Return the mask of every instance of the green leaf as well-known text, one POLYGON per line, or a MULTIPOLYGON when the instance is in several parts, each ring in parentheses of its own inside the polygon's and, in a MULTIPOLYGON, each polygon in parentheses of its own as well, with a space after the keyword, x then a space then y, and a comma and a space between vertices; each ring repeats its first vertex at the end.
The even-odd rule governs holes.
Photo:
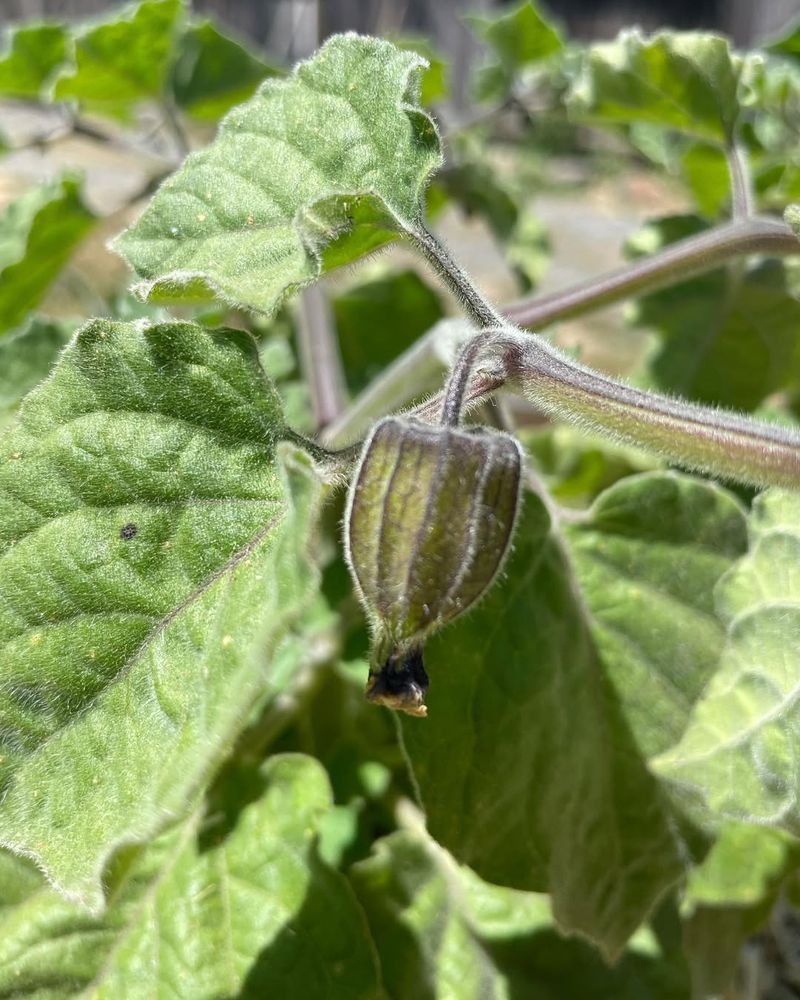
POLYGON ((614 41, 592 45, 586 52, 583 65, 568 97, 569 106, 576 116, 604 125, 648 122, 707 140, 725 143, 731 140, 739 112, 739 79, 742 67, 741 60, 730 52, 728 41, 720 36, 697 32, 663 32, 647 37, 635 29, 623 31, 614 41))
POLYGON ((0 786, 6 790, 0 809, 0 843, 34 858, 55 884, 96 911, 102 906, 101 873, 116 847, 148 838, 196 792, 231 746, 252 704, 270 688, 269 657, 281 634, 317 584, 306 553, 319 488, 298 452, 278 461, 277 442, 284 430, 277 397, 258 366, 256 346, 248 334, 229 330, 213 332, 188 323, 118 323, 96 320, 81 329, 49 379, 24 402, 16 425, 0 440, 0 689, 0 786))
POLYGON ((730 202, 730 176, 725 154, 720 148, 710 144, 700 142, 691 144, 681 157, 680 166, 689 187, 701 212, 709 219, 716 219, 730 202))
POLYGON ((177 104, 195 120, 214 123, 233 106, 251 97, 259 83, 266 77, 283 74, 238 42, 220 32, 211 21, 203 21, 186 29, 179 41, 175 61, 171 73, 171 86, 177 104))
POLYGON ((145 0, 140 3, 120 7, 111 17, 90 23, 75 35, 75 65, 61 75, 55 84, 54 97, 58 100, 73 100, 94 113, 126 119, 136 104, 145 100, 160 100, 164 97, 183 7, 182 0, 145 0))
POLYGON ((59 352, 70 338, 71 326, 34 317, 24 328, 0 340, 0 427, 30 390, 48 374, 59 352))
POLYGON ((232 111, 223 122, 217 139, 207 150, 191 155, 181 169, 163 185, 137 223, 117 240, 116 246, 143 278, 143 295, 212 294, 239 305, 271 313, 285 294, 311 282, 327 267, 344 263, 386 241, 392 231, 414 228, 420 221, 422 192, 429 176, 442 160, 434 123, 416 107, 419 71, 425 66, 420 56, 375 39, 344 35, 331 38, 310 61, 300 64, 287 81, 267 80, 252 100, 232 111))
POLYGON ((534 4, 528 0, 508 13, 495 18, 478 16, 467 17, 466 21, 475 32, 492 50, 505 70, 513 72, 542 60, 563 49, 563 40, 554 26, 545 19, 534 4))
POLYGON ((800 548, 800 498, 794 494, 769 491, 757 498, 752 513, 750 550, 717 586, 718 611, 729 626, 718 668, 701 700, 696 704, 689 724, 680 742, 655 761, 658 771, 676 784, 676 794, 697 808, 698 814, 710 821, 725 817, 782 828, 795 835, 800 831, 797 791, 800 784, 797 761, 800 757, 800 714, 796 651, 800 648, 800 575, 798 571, 800 548))
POLYGON ((450 74, 448 64, 441 54, 433 47, 428 39, 420 37, 406 37, 393 40, 400 49, 414 51, 426 61, 427 67, 423 69, 421 76, 419 100, 422 105, 426 107, 446 99, 450 92, 450 74))
POLYGON ((489 881, 522 889, 552 892, 555 919, 565 931, 578 931, 594 940, 609 955, 616 955, 665 889, 679 877, 684 862, 658 788, 646 770, 644 753, 668 740, 679 728, 702 681, 702 676, 722 640, 720 630, 707 620, 708 594, 718 574, 727 567, 743 522, 735 502, 716 488, 682 477, 657 474, 625 480, 601 498, 587 523, 561 535, 535 496, 529 496, 504 578, 471 614, 428 643, 425 657, 431 680, 428 721, 402 720, 404 736, 434 838, 489 881), (687 642, 686 626, 698 631, 687 642))
POLYGON ((392 361, 410 346, 443 316, 442 304, 438 296, 414 271, 407 270, 356 286, 333 299, 333 307, 343 364, 349 389, 354 394, 360 391, 392 361))
POLYGON ((571 561, 590 619, 590 631, 607 676, 611 681, 640 751, 648 758, 672 745, 681 735, 692 707, 716 667, 725 630, 714 614, 713 587, 746 548, 746 520, 740 505, 729 493, 710 484, 671 474, 651 473, 625 479, 598 497, 587 519, 566 527, 571 561))
POLYGON ((67 38, 65 30, 61 25, 45 23, 12 27, 8 32, 6 49, 0 56, 0 96, 37 99, 57 68, 67 60, 67 38))
POLYGON ((692 975, 693 995, 698 997, 727 996, 735 978, 744 942, 765 924, 778 895, 782 880, 788 871, 797 865, 797 847, 785 834, 763 827, 727 822, 702 864, 691 871, 683 898, 684 920, 684 945, 692 975))
POLYGON ((381 960, 384 982, 393 1000, 450 1000, 508 1000, 515 997, 548 1000, 569 997, 597 1000, 686 1000, 685 971, 672 965, 641 934, 612 969, 585 941, 563 939, 554 927, 547 897, 498 887, 479 880, 469 869, 457 866, 450 857, 421 833, 403 831, 376 842, 372 857, 351 867, 350 876, 367 915, 381 960))
MULTIPOLYGON (((632 322, 656 330, 662 343, 648 365, 658 387, 695 399, 741 409, 754 409, 768 396, 781 389, 796 387, 800 378, 800 343, 796 334, 800 323, 800 304, 792 294, 784 264, 776 259, 752 263, 743 274, 733 269, 719 269, 640 298, 631 314, 632 322)), ((707 225, 695 216, 679 216, 653 221, 628 242, 632 253, 653 252, 679 239, 704 231, 707 225)))
POLYGON ((34 187, 9 204, 0 215, 0 335, 23 322, 27 313, 41 301, 50 285, 63 269, 78 244, 94 224, 94 217, 81 200, 79 181, 71 176, 34 187))
POLYGON ((171 995, 194 998, 295 996, 310 1000, 375 1000, 380 996, 376 964, 363 917, 343 877, 320 862, 314 841, 333 803, 325 772, 316 761, 295 754, 272 757, 251 779, 259 788, 260 795, 240 811, 228 836, 209 838, 204 826, 210 821, 201 808, 141 851, 127 850, 117 857, 108 872, 112 901, 103 917, 90 917, 79 905, 65 900, 18 862, 12 870, 9 856, 0 857, 0 895, 14 904, 0 911, 0 992, 20 997, 84 997, 135 1000, 171 995))

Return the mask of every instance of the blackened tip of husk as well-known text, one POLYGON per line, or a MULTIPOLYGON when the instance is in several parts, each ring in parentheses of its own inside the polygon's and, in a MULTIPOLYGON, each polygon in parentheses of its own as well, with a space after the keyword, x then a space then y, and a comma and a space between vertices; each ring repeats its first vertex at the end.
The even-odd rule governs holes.
POLYGON ((388 657, 378 672, 370 672, 366 689, 366 697, 373 702, 418 717, 426 717, 427 711, 424 699, 430 682, 425 671, 421 647, 414 647, 401 653, 395 652, 388 657))

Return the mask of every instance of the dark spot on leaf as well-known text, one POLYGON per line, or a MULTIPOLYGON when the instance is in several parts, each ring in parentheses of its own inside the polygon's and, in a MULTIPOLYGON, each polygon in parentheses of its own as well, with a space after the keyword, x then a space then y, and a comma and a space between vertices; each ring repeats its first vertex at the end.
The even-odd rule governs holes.
POLYGON ((134 523, 131 522, 124 525, 120 530, 120 538, 124 540, 131 540, 138 532, 138 526, 134 523))

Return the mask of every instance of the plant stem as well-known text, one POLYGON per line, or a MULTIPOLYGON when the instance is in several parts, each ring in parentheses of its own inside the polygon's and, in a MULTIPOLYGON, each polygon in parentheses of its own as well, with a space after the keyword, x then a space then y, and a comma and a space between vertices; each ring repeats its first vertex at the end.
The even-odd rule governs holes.
POLYGON ((521 326, 543 328, 556 321, 578 316, 629 297, 659 289, 713 269, 738 256, 753 253, 783 255, 800 253, 800 242, 784 222, 767 218, 753 217, 724 224, 706 233, 676 242, 658 253, 635 261, 599 277, 578 283, 560 291, 514 304, 504 309, 505 316, 521 326))
POLYGON ((739 143, 733 142, 726 148, 726 155, 731 185, 731 212, 733 220, 743 220, 751 218, 754 213, 754 201, 749 162, 745 151, 739 143))
POLYGON ((776 485, 800 489, 800 433, 791 428, 762 422, 734 413, 645 392, 597 373, 567 358, 538 337, 525 336, 510 329, 498 344, 511 389, 521 393, 545 412, 632 445, 648 449, 677 464, 724 477, 763 486, 776 485))
POLYGON ((447 426, 456 426, 460 423, 471 379, 478 358, 483 349, 492 341, 484 333, 474 337, 463 347, 454 364, 447 383, 441 408, 440 422, 447 426))
POLYGON ((480 329, 502 326, 503 320, 500 314, 494 307, 476 288, 469 277, 451 255, 449 249, 421 223, 412 230, 406 230, 406 235, 428 261, 441 279, 456 296, 480 329))
POLYGON ((344 376, 329 303, 324 290, 319 284, 304 290, 301 296, 298 329, 298 342, 301 367, 309 386, 316 427, 321 430, 338 418, 344 409, 346 396, 344 376))

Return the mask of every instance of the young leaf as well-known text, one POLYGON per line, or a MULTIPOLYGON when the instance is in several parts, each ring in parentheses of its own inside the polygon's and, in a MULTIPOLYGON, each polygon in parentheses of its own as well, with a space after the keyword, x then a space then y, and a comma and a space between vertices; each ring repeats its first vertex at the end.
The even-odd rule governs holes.
POLYGON ((787 224, 791 227, 800 240, 800 204, 792 204, 787 207, 784 213, 784 218, 787 224))
POLYGON ((181 37, 177 47, 177 54, 171 73, 171 85, 176 104, 197 121, 214 123, 233 106, 251 97, 258 84, 266 77, 282 75, 280 71, 236 41, 223 34, 209 20, 188 27, 181 37))
POLYGON ((796 835, 800 829, 800 809, 797 796, 800 747, 798 712, 797 652, 800 647, 800 577, 797 560, 800 553, 800 497, 772 490, 758 497, 751 516, 751 549, 720 582, 717 593, 718 610, 729 626, 718 669, 694 711, 681 741, 654 762, 660 772, 676 784, 677 793, 697 806, 701 815, 715 819, 721 816, 782 828, 796 835))
POLYGON ((627 124, 635 122, 648 122, 718 143, 731 142, 739 110, 738 92, 742 61, 731 53, 727 40, 720 36, 696 32, 662 32, 647 38, 637 30, 625 30, 612 42, 595 44, 586 51, 582 68, 568 97, 570 107, 577 117, 603 124, 627 124))
POLYGON ((428 39, 421 37, 404 37, 393 40, 400 49, 414 51, 426 61, 427 65, 421 73, 419 98, 420 104, 426 107, 446 99, 450 92, 450 79, 449 66, 446 60, 433 46, 428 39))
POLYGON ((283 425, 277 398, 258 365, 255 343, 241 331, 210 331, 187 323, 117 323, 97 320, 80 330, 49 380, 24 401, 17 422, 0 441, 0 644, 0 785, 6 791, 0 808, 0 843, 35 859, 55 884, 96 911, 102 906, 101 873, 116 846, 149 838, 171 814, 178 814, 229 748, 254 700, 270 689, 269 657, 285 626, 316 585, 306 552, 319 486, 299 457, 288 456, 282 473, 276 449, 283 425))
POLYGON ((58 353, 69 339, 71 331, 69 324, 53 322, 33 317, 24 328, 0 340, 0 428, 26 394, 49 373, 58 353))
POLYGON ((58 100, 75 100, 92 112, 127 119, 134 105, 144 100, 161 100, 164 95, 175 43, 175 36, 183 9, 182 0, 145 0, 140 3, 122 7, 109 18, 88 25, 75 35, 75 65, 61 75, 55 84, 54 97, 58 100))
POLYGON ((0 993, 12 992, 19 999, 46 996, 145 999, 175 993, 198 1000, 226 997, 302 996, 306 1000, 378 1000, 377 967, 363 917, 343 877, 318 860, 315 839, 333 804, 324 768, 311 758, 288 754, 271 758, 253 780, 264 787, 259 796, 241 810, 230 833, 209 841, 202 827, 208 820, 202 807, 139 852, 128 850, 115 859, 108 873, 112 900, 105 915, 91 918, 77 903, 67 901, 10 856, 0 856, 0 896, 13 904, 0 911, 0 993))
MULTIPOLYGON (((776 259, 755 263, 742 273, 728 269, 716 270, 640 298, 630 316, 634 323, 657 330, 662 344, 648 365, 659 387, 701 401, 751 410, 777 390, 796 387, 800 381, 800 344, 796 335, 800 322, 800 304, 791 292, 785 265, 776 259)), ((655 251, 680 238, 704 231, 706 225, 695 216, 679 216, 653 221, 628 243, 633 252, 655 251)))
POLYGON ((54 72, 67 58, 67 36, 64 28, 56 24, 35 24, 10 28, 7 38, 7 48, 0 56, 0 95, 5 97, 38 99, 54 72))
POLYGON ((267 80, 252 100, 232 111, 222 123, 217 140, 207 149, 191 155, 181 169, 161 187, 138 222, 117 240, 116 247, 144 279, 141 290, 146 296, 213 294, 238 305, 271 313, 286 293, 314 281, 324 267, 344 263, 392 237, 389 233, 415 228, 422 216, 422 193, 429 175, 442 161, 435 125, 416 105, 418 75, 425 62, 416 53, 402 51, 387 42, 350 34, 332 37, 310 61, 300 64, 286 81, 267 80), (324 254, 326 246, 347 231, 346 237, 324 254))
POLYGON ((698 685, 683 647, 687 624, 700 632, 691 642, 706 669, 722 637, 707 620, 708 591, 731 557, 709 551, 742 520, 735 503, 713 487, 686 478, 657 474, 624 481, 602 497, 587 524, 564 539, 554 529, 538 498, 529 496, 503 583, 496 586, 476 610, 427 644, 426 663, 431 680, 428 724, 403 720, 404 736, 434 838, 489 881, 530 890, 551 891, 555 918, 562 929, 588 935, 609 955, 616 955, 668 885, 678 879, 684 864, 658 788, 646 769, 643 751, 659 745, 687 714, 698 685), (679 691, 669 691, 671 659, 680 664, 679 691), (667 687, 670 711, 652 703, 667 687), (618 665, 605 659, 621 649, 625 656, 618 665), (657 625, 658 646, 649 632, 652 615, 657 625), (694 571, 703 582, 705 594, 690 580, 694 571), (564 548, 568 542, 574 553, 575 571, 564 548), (647 684, 640 698, 636 684, 647 684))
POLYGON ((493 51, 504 68, 511 73, 542 60, 562 50, 563 42, 557 29, 544 18, 535 5, 527 0, 509 12, 498 17, 471 16, 465 19, 475 32, 493 51))
POLYGON ((421 996, 435 1000, 506 1000, 513 997, 580 997, 589 1000, 628 997, 638 1000, 685 1000, 686 984, 683 969, 671 967, 653 946, 636 940, 613 968, 608 966, 586 942, 563 938, 554 927, 548 897, 489 885, 461 866, 422 834, 403 831, 377 841, 369 858, 351 867, 350 875, 368 919, 380 957, 384 981, 393 1000, 416 1000, 421 996))
POLYGON ((10 203, 0 215, 0 334, 22 323, 27 313, 40 302, 52 281, 58 276, 75 249, 94 223, 94 217, 81 200, 79 181, 71 176, 58 181, 46 183, 32 188, 10 203))

